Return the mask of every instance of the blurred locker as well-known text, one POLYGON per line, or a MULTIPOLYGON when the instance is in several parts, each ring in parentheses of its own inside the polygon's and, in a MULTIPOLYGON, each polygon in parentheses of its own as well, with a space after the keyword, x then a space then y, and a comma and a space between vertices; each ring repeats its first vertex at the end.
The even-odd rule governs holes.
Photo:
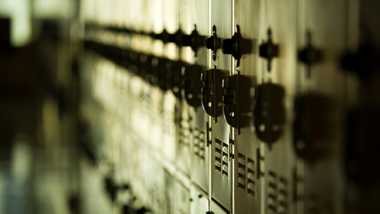
POLYGON ((343 183, 341 163, 342 147, 342 127, 344 102, 344 77, 339 70, 339 55, 344 46, 344 17, 346 1, 341 0, 329 1, 319 0, 317 1, 298 1, 297 10, 297 46, 298 50, 297 55, 298 60, 296 89, 297 93, 294 105, 295 112, 294 125, 294 150, 297 155, 297 172, 295 176, 304 188, 302 193, 297 198, 302 205, 297 207, 301 213, 342 213, 342 191, 343 183))
POLYGON ((258 165, 262 160, 258 157, 260 144, 255 134, 253 127, 254 91, 257 81, 257 76, 258 44, 260 20, 259 18, 261 1, 257 0, 253 1, 247 0, 242 1, 236 1, 233 9, 234 19, 232 23, 234 32, 233 37, 225 42, 231 42, 231 45, 238 45, 241 47, 237 50, 222 49, 234 58, 232 65, 233 74, 229 76, 225 85, 225 101, 224 114, 227 119, 228 116, 228 122, 233 128, 231 135, 234 145, 234 169, 233 173, 234 181, 233 185, 234 197, 234 213, 239 214, 251 213, 259 211, 261 199, 260 194, 260 173, 258 170, 258 165))
POLYGON ((295 70, 295 50, 296 52, 295 36, 296 30, 294 24, 295 20, 295 6, 292 1, 287 1, 263 0, 260 6, 259 45, 259 54, 260 58, 258 69, 259 74, 258 79, 259 84, 256 90, 255 121, 254 119, 255 132, 261 143, 258 156, 261 163, 259 163, 260 185, 262 185, 261 198, 260 213, 292 213, 290 205, 291 177, 292 156, 291 149, 291 133, 292 103, 294 91, 293 85, 295 70))
POLYGON ((221 47, 223 38, 230 38, 232 35, 232 1, 211 1, 210 2, 211 19, 210 35, 206 42, 207 47, 211 52, 211 62, 208 69, 203 76, 204 85, 203 94, 203 107, 209 116, 208 121, 209 132, 208 130, 209 140, 211 144, 211 191, 212 200, 221 207, 228 213, 231 211, 232 194, 231 189, 232 184, 230 151, 230 129, 223 116, 223 82, 226 76, 231 75, 232 57, 222 53, 221 47))
MULTIPOLYGON (((194 183, 198 187, 204 192, 209 192, 209 171, 210 157, 208 153, 210 149, 207 144, 207 115, 203 110, 201 104, 201 80, 202 74, 209 64, 209 51, 204 47, 200 47, 193 50, 194 58, 194 66, 186 72, 185 81, 185 96, 186 100, 189 105, 189 119, 192 143, 191 148, 192 148, 191 165, 191 178, 194 183)), ((189 1, 189 4, 193 15, 190 22, 192 26, 187 26, 187 34, 191 28, 191 32, 195 35, 195 40, 197 35, 205 37, 209 34, 209 2, 201 0, 189 1)), ((203 46, 203 40, 194 43, 203 46)))

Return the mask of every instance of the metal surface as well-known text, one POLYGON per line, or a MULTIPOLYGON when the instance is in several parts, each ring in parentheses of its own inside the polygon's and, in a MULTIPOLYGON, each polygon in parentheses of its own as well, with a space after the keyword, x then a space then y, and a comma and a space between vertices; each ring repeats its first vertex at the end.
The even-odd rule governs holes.
MULTIPOLYGON (((219 116, 221 117, 207 119, 211 125, 212 151, 211 161, 212 169, 212 196, 214 200, 227 210, 231 212, 231 184, 232 186, 230 150, 231 152, 230 137, 230 127, 226 122, 224 116, 219 116)), ((211 26, 215 26, 217 35, 220 38, 230 38, 232 35, 232 7, 233 1, 226 1, 228 0, 219 1, 211 0, 210 16, 211 18, 210 22, 211 26)), ((231 74, 232 58, 233 57, 222 54, 221 50, 218 50, 216 54, 216 60, 212 62, 210 68, 215 67, 221 69, 231 74)))
MULTIPOLYGON (((252 212, 260 209, 260 204, 262 203, 261 194, 261 190, 258 167, 261 161, 257 157, 260 143, 256 137, 251 123, 250 127, 245 127, 238 130, 234 129, 235 145, 235 171, 234 175, 235 199, 235 214, 252 212)), ((251 77, 255 85, 258 77, 258 57, 257 48, 258 42, 260 21, 259 23, 260 10, 262 2, 260 1, 241 0, 239 1, 235 1, 234 12, 234 21, 233 25, 239 25, 241 30, 242 37, 252 41, 253 50, 251 54, 243 55, 238 69, 234 64, 234 73, 240 72, 238 73, 251 77)))
MULTIPOLYGON (((99 148, 104 156, 107 168, 115 168, 117 181, 129 183, 139 203, 148 205, 153 213, 236 214, 254 213, 269 214, 281 213, 286 214, 343 213, 343 195, 342 154, 343 128, 340 124, 347 102, 355 104, 356 94, 344 84, 357 84, 338 69, 341 50, 355 46, 357 39, 357 29, 351 27, 345 22, 357 23, 355 9, 344 0, 299 0, 295 1, 287 0, 146 0, 137 2, 119 0, 106 3, 119 5, 115 12, 102 1, 97 1, 96 9, 87 9, 83 18, 105 24, 111 24, 126 30, 134 29, 134 33, 118 34, 103 31, 87 36, 97 41, 129 49, 179 65, 200 65, 204 70, 215 69, 224 71, 227 78, 216 85, 215 77, 211 82, 223 92, 223 114, 213 117, 208 115, 203 106, 194 107, 171 89, 162 91, 158 84, 147 81, 141 74, 154 63, 148 61, 131 69, 115 65, 116 59, 103 59, 99 56, 86 54, 85 81, 92 83, 85 86, 87 98, 83 105, 88 119, 93 121, 104 136, 99 148), (299 109, 308 109, 295 106, 297 99, 311 92, 332 100, 333 106, 329 120, 322 120, 325 108, 313 108, 320 117, 314 117, 312 129, 308 134, 324 130, 324 124, 317 123, 328 121, 328 126, 334 134, 324 142, 328 147, 328 155, 305 154, 305 148, 297 147, 296 137, 310 139, 303 135, 309 120, 305 119, 301 125, 297 127, 299 109), (264 104, 264 118, 270 118, 278 113, 269 111, 284 106, 285 120, 280 137, 270 142, 259 136, 260 128, 255 122, 259 101, 258 89, 267 85, 284 92, 284 97, 274 101, 282 103, 272 108, 264 104), (173 37, 180 30, 187 36, 195 29, 206 38, 219 37, 221 43, 208 44, 206 39, 197 51, 178 45, 173 37), (252 110, 248 114, 251 121, 240 126, 240 122, 232 123, 235 114, 226 119, 226 109, 232 112, 228 102, 231 94, 243 101, 240 105, 252 105, 252 110), (234 75, 248 78, 252 84, 250 92, 239 92, 239 82, 229 89, 226 79, 234 75), (240 54, 232 43, 237 34, 249 42, 242 44, 240 64, 236 60, 240 54), (260 47, 265 43, 271 48, 278 44, 278 57, 275 48, 263 54, 260 47), (321 56, 309 56, 307 51, 321 50, 321 56), (354 17, 347 18, 342 14, 350 14, 354 17), (305 50, 300 58, 300 50, 305 50)), ((166 84, 171 85, 173 72, 168 65, 165 70, 150 72, 171 76, 166 84)), ((278 96, 265 93, 270 102, 278 96)), ((320 139, 316 134, 312 139, 320 139)), ((203 73, 203 80, 208 76, 203 73)))
POLYGON ((304 174, 303 177, 305 187, 303 195, 304 208, 303 212, 308 213, 342 213, 342 204, 338 202, 342 200, 342 178, 339 172, 340 166, 338 159, 341 155, 339 150, 341 139, 341 126, 338 121, 342 121, 342 108, 344 104, 343 97, 344 89, 343 84, 345 81, 341 71, 339 72, 337 63, 334 59, 344 47, 344 23, 345 21, 343 16, 336 16, 336 14, 344 14, 344 1, 300 1, 298 7, 299 20, 297 38, 299 47, 305 44, 306 32, 310 31, 312 38, 312 42, 323 50, 324 58, 322 62, 310 68, 310 77, 308 78, 305 72, 306 68, 302 65, 298 66, 299 86, 298 93, 305 93, 305 91, 313 91, 318 92, 332 99, 335 113, 333 117, 333 122, 330 128, 335 130, 334 135, 329 138, 327 143, 329 148, 328 153, 325 157, 320 157, 321 159, 314 163, 304 162, 299 163, 304 174), (326 15, 322 18, 318 15, 323 12, 326 15), (335 17, 332 19, 326 17, 335 17))

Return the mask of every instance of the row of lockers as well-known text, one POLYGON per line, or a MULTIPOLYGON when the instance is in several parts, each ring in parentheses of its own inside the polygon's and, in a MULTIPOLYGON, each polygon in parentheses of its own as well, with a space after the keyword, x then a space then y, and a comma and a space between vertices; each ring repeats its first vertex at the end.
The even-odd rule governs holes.
POLYGON ((346 196, 344 158, 345 135, 343 123, 347 109, 357 102, 358 80, 342 70, 342 57, 347 49, 355 49, 359 42, 358 28, 359 16, 358 2, 354 0, 310 0, 306 1, 246 0, 179 0, 111 1, 82 1, 83 45, 90 50, 83 59, 85 101, 83 111, 98 133, 103 133, 101 151, 115 169, 115 176, 119 182, 128 182, 140 200, 155 213, 327 213, 344 213, 346 196), (185 99, 179 99, 174 92, 161 87, 167 79, 162 75, 176 75, 176 69, 181 62, 186 72, 193 72, 188 67, 202 66, 202 105, 194 106, 185 99), (195 31, 202 42, 183 45, 183 37, 193 35, 195 31), (252 89, 243 85, 240 77, 247 77, 253 84, 252 89), (228 111, 226 103, 232 97, 231 102, 240 104, 232 111, 228 111), (239 90, 232 91, 229 98, 227 90, 220 92, 215 88, 225 89, 231 85, 239 90), (228 118, 249 118, 249 122, 238 121, 238 126, 228 118), (153 85, 149 78, 152 71, 160 83, 153 85), (162 61, 173 66, 150 66, 162 61), (252 99, 255 104, 254 111, 250 106, 252 99), (214 97, 221 97, 224 102, 219 102, 214 97), (230 80, 238 76, 236 83, 230 80))

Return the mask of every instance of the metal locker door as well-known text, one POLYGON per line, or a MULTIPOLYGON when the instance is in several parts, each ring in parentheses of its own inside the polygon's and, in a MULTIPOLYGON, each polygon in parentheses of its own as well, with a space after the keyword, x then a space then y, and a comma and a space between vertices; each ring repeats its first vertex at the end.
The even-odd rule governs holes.
POLYGON ((234 12, 234 19, 233 24, 235 35, 241 34, 241 38, 240 45, 248 46, 246 50, 240 50, 241 57, 239 66, 237 63, 238 58, 234 58, 233 67, 233 75, 240 78, 238 84, 249 84, 245 81, 249 81, 251 85, 236 87, 231 90, 238 90, 237 98, 243 102, 233 103, 236 105, 249 105, 245 112, 238 112, 238 114, 247 114, 250 116, 238 116, 241 121, 235 126, 233 131, 235 148, 234 157, 234 182, 233 186, 234 196, 234 213, 238 214, 242 214, 259 212, 260 198, 260 187, 258 177, 258 165, 260 161, 257 157, 260 143, 255 135, 253 127, 253 119, 252 115, 254 98, 253 92, 257 79, 257 43, 258 43, 260 19, 259 18, 261 0, 241 0, 235 1, 234 12), (250 90, 239 93, 239 90, 250 90))
POLYGON ((311 125, 305 123, 302 130, 296 122, 295 126, 299 134, 295 133, 295 150, 298 156, 298 176, 302 178, 304 187, 300 203, 304 204, 303 213, 342 213, 342 189, 343 179, 341 173, 341 163, 342 147, 340 143, 342 139, 343 104, 345 79, 343 73, 339 71, 339 56, 345 46, 345 37, 344 33, 346 6, 347 0, 337 0, 331 1, 323 0, 311 1, 298 1, 298 33, 297 37, 298 43, 298 84, 295 111, 296 117, 295 121, 299 122, 298 118, 306 116, 302 114, 313 114, 317 113, 318 117, 309 117, 311 125), (306 51, 313 51, 314 55, 320 55, 318 59, 309 59, 302 55, 306 51), (302 136, 303 132, 310 135, 302 136), (308 107, 313 104, 312 108, 308 107))
MULTIPOLYGON (((208 148, 207 144, 206 133, 207 115, 203 110, 201 105, 196 105, 189 108, 189 117, 191 130, 192 148, 192 161, 191 180, 204 191, 207 192, 209 191, 209 178, 208 167, 210 162, 208 154, 208 148)), ((200 35, 205 36, 209 35, 209 2, 202 0, 190 0, 190 2, 193 13, 191 21, 193 26, 192 30, 196 29, 200 35)), ((196 55, 194 57, 194 64, 201 66, 199 69, 203 69, 207 68, 209 61, 209 52, 205 47, 201 47, 196 51, 196 55)), ((194 70, 192 72, 199 72, 194 70)), ((201 81, 199 78, 197 81, 201 81)))
MULTIPOLYGON (((148 145, 151 141, 150 135, 145 134, 145 130, 154 130, 153 123, 149 122, 152 112, 150 108, 150 103, 153 101, 147 96, 142 96, 140 95, 148 93, 149 89, 146 83, 142 79, 131 73, 134 71, 128 70, 128 72, 131 76, 131 87, 134 92, 134 111, 136 112, 131 112, 131 122, 134 128, 133 133, 137 139, 139 139, 143 144, 148 145)), ((125 20, 124 26, 130 29, 143 30, 145 27, 144 19, 140 16, 148 12, 143 6, 143 1, 139 1, 137 4, 132 1, 126 1, 126 7, 125 20)), ((138 35, 126 35, 124 34, 120 40, 120 47, 126 47, 138 51, 142 51, 147 45, 144 40, 142 36, 138 35)))
MULTIPOLYGON (((176 140, 175 136, 176 130, 176 124, 174 123, 175 109, 176 100, 174 95, 168 90, 166 91, 161 91, 161 98, 160 102, 162 110, 160 114, 162 120, 161 125, 163 129, 162 135, 163 133, 161 146, 163 158, 172 162, 175 163, 176 151, 176 140)), ((178 24, 178 2, 174 0, 163 0, 161 7, 163 19, 163 28, 169 33, 173 33, 177 30, 178 24)), ((165 59, 166 58, 173 60, 178 60, 178 50, 175 44, 171 43, 166 43, 168 44, 164 44, 162 55, 165 59)), ((170 71, 164 71, 167 72, 172 72, 170 71)))
MULTIPOLYGON (((167 145, 163 141, 163 131, 164 127, 162 125, 163 121, 162 114, 162 98, 163 94, 161 90, 155 85, 149 85, 149 95, 152 100, 151 106, 149 108, 151 109, 150 116, 151 121, 153 127, 150 138, 151 145, 151 149, 156 151, 158 153, 162 154, 162 158, 165 159, 166 157, 163 153, 164 149, 167 145)), ((146 10, 150 12, 144 17, 149 20, 149 31, 158 34, 162 32, 164 28, 164 14, 163 8, 164 0, 149 0, 145 6, 150 8, 146 10)), ((158 40, 150 39, 150 49, 146 51, 154 56, 159 57, 163 56, 164 52, 164 45, 162 41, 158 40)))
POLYGON ((295 74, 295 58, 296 48, 295 39, 296 29, 294 24, 296 20, 295 13, 295 5, 293 1, 289 0, 282 1, 270 0, 262 0, 260 7, 260 19, 259 56, 261 57, 258 68, 259 80, 258 78, 259 85, 256 91, 257 98, 255 112, 255 130, 256 134, 261 141, 259 158, 263 164, 259 166, 261 177, 260 182, 262 186, 260 212, 263 213, 293 213, 290 206, 291 194, 291 179, 292 155, 291 151, 292 147, 291 133, 292 103, 294 91, 293 85, 295 74))
MULTIPOLYGON (((209 117, 208 121, 211 125, 211 138, 212 153, 211 157, 212 183, 211 182, 212 190, 212 199, 228 212, 231 210, 231 172, 230 149, 230 127, 227 123, 223 115, 219 115, 213 118, 209 117)), ((232 28, 232 7, 233 1, 229 0, 211 0, 211 36, 214 36, 214 39, 222 39, 231 38, 233 29, 232 28)), ((210 47, 215 50, 213 55, 214 60, 211 61, 210 69, 217 68, 221 76, 223 76, 231 74, 232 59, 231 56, 223 54, 221 50, 217 47, 210 47)), ((220 88, 222 87, 222 83, 214 80, 213 84, 220 88)), ((212 41, 217 43, 217 41, 212 41)))
MULTIPOLYGON (((132 121, 132 115, 134 115, 135 107, 138 103, 136 102, 135 97, 131 90, 132 86, 133 78, 129 71, 125 68, 119 67, 120 71, 119 71, 122 76, 123 82, 123 90, 120 96, 120 100, 122 101, 119 105, 120 111, 121 113, 120 118, 124 124, 123 129, 124 136, 122 138, 122 142, 119 149, 120 157, 120 166, 117 173, 120 180, 125 183, 129 183, 134 180, 134 168, 139 167, 138 160, 138 152, 135 152, 136 146, 134 142, 134 138, 133 127, 130 121, 132 121), (129 109, 129 111, 125 111, 125 109, 129 109)), ((113 5, 118 9, 115 11, 115 15, 117 18, 116 23, 112 23, 116 26, 127 27, 131 23, 128 23, 130 13, 128 11, 126 14, 126 10, 130 9, 129 5, 130 1, 117 0, 117 5, 113 5)), ((129 36, 121 35, 116 36, 117 44, 123 46, 126 42, 130 40, 129 36)), ((127 45, 131 45, 129 42, 127 45)))
POLYGON ((176 97, 176 137, 176 163, 179 169, 185 173, 189 178, 191 174, 192 152, 192 147, 193 139, 190 121, 191 106, 186 103, 183 85, 185 76, 184 72, 191 72, 189 65, 194 63, 194 54, 191 48, 187 46, 184 46, 184 38, 183 34, 190 35, 194 27, 193 18, 195 14, 195 9, 193 6, 193 1, 189 0, 178 0, 178 21, 178 26, 176 30, 176 41, 178 49, 178 64, 179 62, 178 70, 174 71, 179 78, 179 88, 172 89, 176 97), (182 36, 178 36, 182 34, 182 36))

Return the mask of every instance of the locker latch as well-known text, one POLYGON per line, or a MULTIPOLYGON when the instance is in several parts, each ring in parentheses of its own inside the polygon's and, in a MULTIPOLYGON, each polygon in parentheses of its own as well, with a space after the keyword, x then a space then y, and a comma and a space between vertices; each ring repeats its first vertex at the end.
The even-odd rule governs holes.
POLYGON ((188 40, 189 45, 194 52, 195 53, 197 53, 198 49, 204 46, 205 44, 206 37, 199 34, 199 33, 195 24, 194 29, 191 33, 189 37, 189 42, 188 40))
POLYGON ((223 42, 222 47, 223 53, 227 54, 231 54, 237 62, 237 66, 238 68, 240 64, 240 60, 243 54, 247 54, 252 52, 252 41, 248 39, 243 38, 240 31, 240 27, 238 24, 236 27, 236 31, 232 37, 231 39, 224 39, 223 42))
POLYGON ((165 44, 170 42, 171 38, 170 39, 170 35, 165 28, 164 30, 163 28, 163 31, 161 33, 157 34, 154 35, 153 38, 156 39, 160 40, 165 44))
POLYGON ((237 74, 227 77, 224 82, 224 113, 227 123, 233 127, 239 129, 242 127, 246 127, 250 125, 252 117, 253 102, 254 100, 253 82, 252 78, 244 75, 237 74))
POLYGON ((374 73, 378 71, 378 60, 380 57, 380 50, 377 49, 373 43, 374 42, 368 41, 362 41, 357 50, 346 50, 341 59, 341 65, 344 70, 351 72, 358 76, 359 79, 363 81, 370 80, 374 73))
POLYGON ((215 118, 219 116, 223 113, 223 82, 226 76, 226 72, 215 68, 207 71, 206 71, 202 77, 202 85, 203 83, 202 90, 202 103, 203 107, 207 114, 215 118))
POLYGON ((165 58, 160 58, 159 61, 157 71, 158 85, 161 90, 166 91, 170 89, 171 87, 171 83, 172 73, 175 68, 174 62, 165 58))
POLYGON ((151 55, 145 54, 140 54, 139 61, 139 73, 142 78, 148 82, 150 81, 150 78, 152 67, 151 68, 153 57, 151 55))
POLYGON ((307 42, 305 47, 304 47, 298 51, 298 60, 302 63, 307 67, 307 76, 310 77, 311 71, 311 67, 316 64, 322 61, 323 58, 322 51, 316 47, 312 44, 312 36, 310 31, 309 30, 306 34, 306 38, 307 42))
POLYGON ((331 148, 331 144, 330 143, 333 135, 334 127, 334 112, 332 100, 325 95, 315 92, 309 92, 304 94, 303 94, 296 97, 294 105, 294 114, 293 129, 294 147, 296 152, 299 157, 309 162, 313 162, 326 156, 331 148))
POLYGON ((263 83, 257 87, 255 97, 254 120, 254 124, 257 136, 261 140, 271 145, 277 141, 282 135, 285 123, 286 115, 286 110, 284 104, 285 92, 284 88, 280 85, 273 83, 263 83))
POLYGON ((152 85, 157 85, 158 83, 157 74, 159 63, 159 59, 156 57, 150 56, 149 58, 151 59, 147 60, 146 69, 145 73, 147 81, 152 85))
POLYGON ((212 51, 212 56, 213 60, 216 60, 216 56, 217 50, 221 48, 222 39, 218 38, 216 31, 216 27, 215 24, 212 28, 212 35, 208 38, 206 40, 206 47, 212 51))
POLYGON ((179 61, 174 63, 172 69, 173 67, 171 78, 171 87, 170 87, 174 95, 179 99, 183 99, 184 83, 185 74, 188 68, 188 66, 185 62, 181 61, 179 61))
POLYGON ((172 36, 172 42, 173 42, 179 47, 188 46, 188 42, 189 38, 188 38, 189 36, 184 33, 180 27, 172 36))
POLYGON ((202 92, 201 87, 202 89, 202 76, 203 70, 202 66, 198 65, 190 65, 188 69, 187 68, 185 73, 184 80, 184 84, 185 98, 187 102, 190 106, 197 107, 199 107, 202 103, 202 92))
POLYGON ((268 38, 266 42, 262 43, 259 47, 259 53, 260 57, 266 58, 268 62, 267 66, 267 70, 270 71, 272 66, 271 64, 273 59, 279 56, 279 47, 277 44, 273 43, 272 37, 272 33, 271 29, 268 29, 267 34, 268 38))

